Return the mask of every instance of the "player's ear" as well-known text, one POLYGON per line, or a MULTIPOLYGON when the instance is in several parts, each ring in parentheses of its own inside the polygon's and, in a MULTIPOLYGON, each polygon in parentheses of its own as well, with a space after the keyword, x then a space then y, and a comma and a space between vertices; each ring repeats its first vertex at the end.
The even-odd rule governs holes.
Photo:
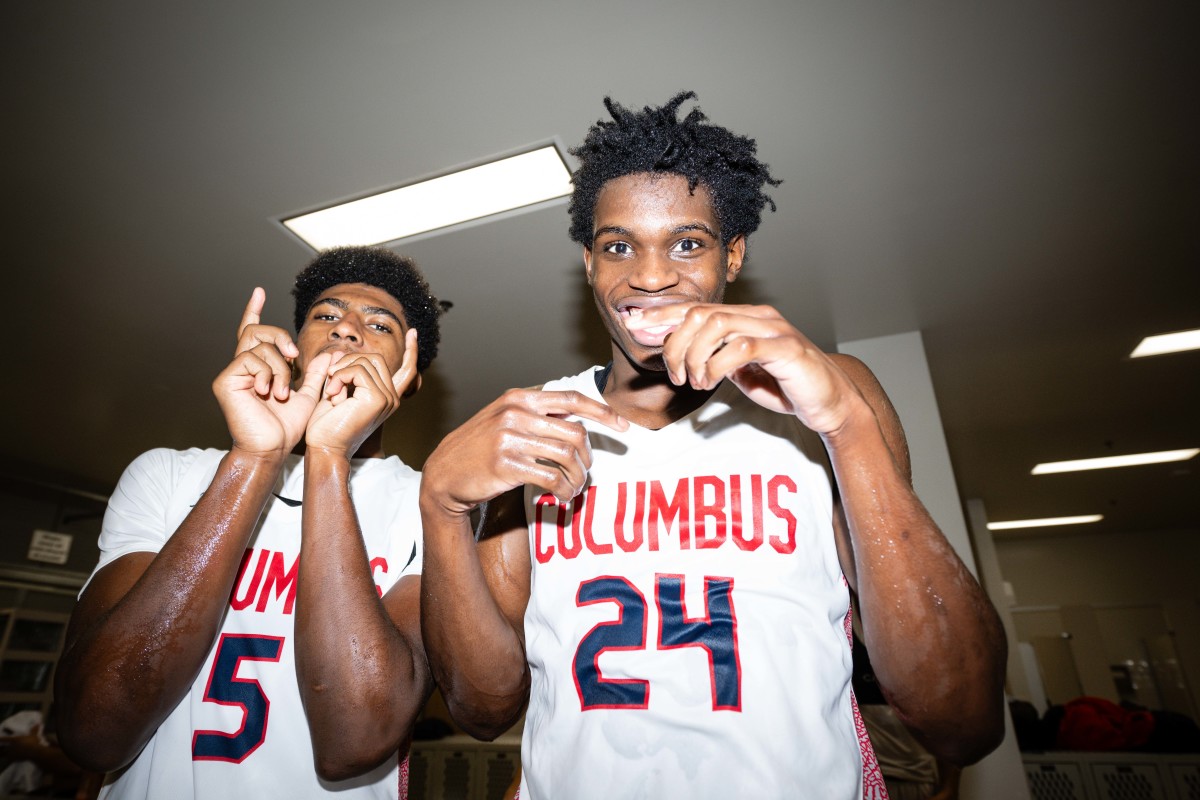
POLYGON ((745 256, 746 242, 745 234, 740 234, 732 238, 726 247, 727 269, 726 279, 728 283, 735 281, 742 268, 745 256))
POLYGON ((593 278, 592 265, 592 252, 591 248, 585 245, 583 248, 583 256, 585 269, 585 273, 590 286, 593 278))
POLYGON ((402 398, 408 398, 414 396, 419 390, 422 384, 422 375, 418 372, 415 377, 410 382, 408 386, 402 394, 402 398))

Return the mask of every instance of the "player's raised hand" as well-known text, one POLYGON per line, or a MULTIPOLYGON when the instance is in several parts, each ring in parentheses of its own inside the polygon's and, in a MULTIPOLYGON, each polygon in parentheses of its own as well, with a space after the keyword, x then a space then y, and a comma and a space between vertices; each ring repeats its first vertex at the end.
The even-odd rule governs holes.
POLYGON ((629 423, 606 405, 574 391, 545 391, 513 388, 447 436, 424 464, 421 495, 448 513, 461 515, 511 489, 529 483, 553 493, 562 503, 570 500, 583 488, 592 459, 587 433, 582 424, 569 417, 586 418, 616 430, 626 430, 629 423))
POLYGON ((257 388, 261 394, 273 393, 278 399, 283 400, 288 396, 292 377, 291 363, 300 353, 289 333, 284 328, 261 324, 261 316, 265 303, 265 290, 257 286, 253 291, 239 324, 235 355, 248 351, 253 352, 271 367, 271 372, 259 376, 260 383, 257 388))
POLYGON ((212 388, 228 424, 234 449, 261 454, 286 454, 298 443, 319 398, 332 358, 329 354, 321 354, 308 364, 300 386, 295 392, 290 389, 291 361, 299 352, 290 336, 280 328, 261 325, 259 321, 265 301, 265 291, 256 287, 247 305, 238 328, 238 341, 233 360, 214 380, 212 388))
POLYGON ((630 330, 673 328, 663 344, 663 357, 671 381, 677 385, 689 384, 698 389, 713 389, 723 378, 729 378, 751 399, 768 409, 796 415, 806 426, 821 434, 836 431, 863 399, 853 380, 831 359, 770 306, 682 303, 648 308, 625 322, 630 330))
POLYGON ((306 448, 322 450, 352 458, 367 437, 399 407, 402 398, 418 376, 416 366, 418 358, 417 333, 416 328, 406 331, 405 349, 400 368, 392 374, 382 355, 374 353, 336 353, 319 402, 309 421, 305 436, 306 448))

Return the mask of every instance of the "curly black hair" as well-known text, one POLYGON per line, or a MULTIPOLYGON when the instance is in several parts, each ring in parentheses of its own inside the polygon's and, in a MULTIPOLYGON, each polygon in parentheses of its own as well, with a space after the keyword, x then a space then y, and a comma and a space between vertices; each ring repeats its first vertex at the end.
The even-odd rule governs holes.
POLYGON ((677 110, 686 100, 698 97, 694 91, 679 92, 662 107, 632 112, 605 96, 604 103, 614 121, 599 120, 589 130, 582 144, 568 151, 582 162, 572 177, 574 188, 568 211, 571 217, 570 238, 589 248, 593 242, 594 210, 601 187, 608 181, 630 174, 656 172, 677 174, 687 178, 691 193, 700 184, 708 189, 721 230, 723 246, 737 235, 749 235, 759 227, 763 207, 769 205, 774 212, 775 202, 762 191, 765 183, 775 187, 783 181, 772 178, 768 166, 756 158, 756 140, 733 133, 726 128, 706 123, 706 117, 697 106, 682 120, 677 119, 677 110))
POLYGON ((302 327, 313 304, 326 289, 339 284, 362 283, 382 289, 398 301, 403 310, 406 323, 418 331, 418 371, 423 373, 436 356, 440 339, 439 318, 445 307, 431 293, 427 282, 413 260, 383 248, 354 246, 334 248, 322 252, 297 275, 292 294, 295 300, 294 321, 297 334, 302 327))

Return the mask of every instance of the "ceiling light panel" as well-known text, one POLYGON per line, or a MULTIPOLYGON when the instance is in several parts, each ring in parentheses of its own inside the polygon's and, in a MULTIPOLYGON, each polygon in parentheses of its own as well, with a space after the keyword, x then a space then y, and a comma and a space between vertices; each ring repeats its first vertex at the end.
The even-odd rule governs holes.
POLYGON ((1064 517, 991 522, 987 523, 987 529, 992 530, 1003 530, 1070 525, 1091 523, 1103 520, 1103 515, 1095 514, 1064 517))
POLYGON ((558 149, 552 144, 537 149, 316 211, 283 219, 281 223, 315 250, 348 245, 377 245, 531 206, 568 195, 571 191, 570 172, 558 149))
POLYGON ((1200 349, 1200 329, 1196 329, 1146 337, 1139 344, 1131 353, 1129 357, 1134 358, 1200 349))
POLYGON ((1031 472, 1035 475, 1101 469, 1183 461, 1191 458, 1200 453, 1200 448, 1192 448, 1169 451, 1164 451, 1067 461, 1042 463, 1035 466, 1031 472))

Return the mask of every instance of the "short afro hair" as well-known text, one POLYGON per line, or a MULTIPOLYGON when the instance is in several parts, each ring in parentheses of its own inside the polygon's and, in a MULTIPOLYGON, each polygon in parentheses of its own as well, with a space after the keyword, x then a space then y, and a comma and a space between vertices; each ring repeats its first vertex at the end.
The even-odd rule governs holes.
POLYGON ((314 303, 325 290, 340 284, 363 283, 384 290, 400 303, 408 326, 417 330, 418 342, 418 371, 423 373, 436 356, 440 338, 439 319, 444 307, 431 293, 427 282, 413 261, 390 250, 376 247, 339 247, 322 252, 298 274, 292 293, 295 300, 294 321, 297 334, 303 326, 314 303))
POLYGON ((706 123, 706 117, 697 106, 681 120, 677 119, 678 108, 687 100, 698 97, 691 91, 678 93, 662 107, 632 112, 605 96, 604 103, 613 121, 600 120, 591 127, 581 145, 568 151, 582 162, 572 177, 574 188, 568 211, 571 217, 570 238, 588 248, 593 242, 594 211, 600 190, 607 181, 634 173, 673 173, 687 178, 691 193, 701 184, 709 191, 721 230, 722 245, 739 235, 748 236, 758 228, 764 206, 776 207, 772 199, 762 191, 764 184, 779 185, 782 181, 770 177, 768 166, 756 158, 756 140, 734 134, 726 128, 706 123))

